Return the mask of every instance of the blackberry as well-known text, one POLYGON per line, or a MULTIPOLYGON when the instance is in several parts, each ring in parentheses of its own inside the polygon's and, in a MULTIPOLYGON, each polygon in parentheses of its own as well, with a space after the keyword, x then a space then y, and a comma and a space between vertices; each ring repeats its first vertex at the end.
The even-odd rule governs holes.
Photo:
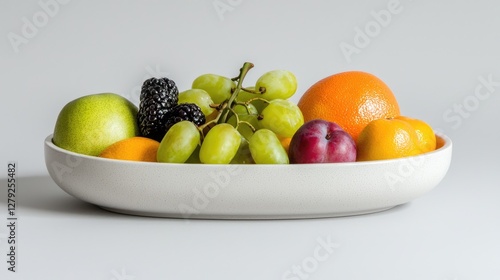
POLYGON ((179 91, 174 81, 167 78, 154 78, 154 77, 144 81, 141 91, 138 115, 138 122, 140 130, 142 136, 161 141, 166 131, 165 127, 168 112, 178 103, 178 97, 179 91))
POLYGON ((174 107, 167 115, 168 117, 165 126, 167 132, 170 128, 170 127, 179 122, 185 120, 193 122, 197 126, 203 125, 206 121, 205 115, 204 115, 199 106, 193 103, 183 103, 174 107))

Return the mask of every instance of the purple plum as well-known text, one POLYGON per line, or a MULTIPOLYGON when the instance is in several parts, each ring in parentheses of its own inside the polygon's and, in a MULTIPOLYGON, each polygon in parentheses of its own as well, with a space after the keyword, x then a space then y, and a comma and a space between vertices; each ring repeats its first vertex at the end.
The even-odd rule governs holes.
POLYGON ((290 163, 324 163, 347 162, 352 162, 356 161, 356 144, 352 137, 339 126, 335 123, 320 119, 316 119, 305 123, 296 131, 291 140, 289 148, 289 153, 290 163))

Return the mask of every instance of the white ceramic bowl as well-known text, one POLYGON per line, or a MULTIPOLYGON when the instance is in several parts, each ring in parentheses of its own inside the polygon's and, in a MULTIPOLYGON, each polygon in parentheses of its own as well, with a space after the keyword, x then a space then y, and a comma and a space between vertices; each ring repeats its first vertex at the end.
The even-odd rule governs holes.
POLYGON ((114 160, 77 154, 57 147, 52 142, 52 134, 45 139, 45 159, 47 168, 55 183, 72 196, 114 212, 137 215, 163 217, 220 219, 277 219, 329 217, 353 215, 382 211, 410 201, 426 193, 438 185, 448 171, 452 154, 452 141, 446 136, 438 136, 438 149, 422 155, 399 159, 346 163, 315 164, 265 165, 218 165, 154 163, 114 160))

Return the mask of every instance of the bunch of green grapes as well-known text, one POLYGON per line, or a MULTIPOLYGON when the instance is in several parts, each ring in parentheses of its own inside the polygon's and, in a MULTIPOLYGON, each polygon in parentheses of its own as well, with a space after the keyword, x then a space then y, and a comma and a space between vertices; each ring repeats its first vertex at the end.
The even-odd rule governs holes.
POLYGON ((253 67, 252 63, 246 62, 240 70, 239 75, 233 79, 215 74, 205 74, 198 77, 193 81, 192 88, 179 94, 179 103, 193 103, 199 106, 208 121, 204 125, 198 126, 188 121, 182 121, 175 124, 167 131, 158 151, 158 161, 176 163, 239 164, 255 163, 260 164, 289 164, 287 152, 281 141, 286 138, 291 138, 304 122, 302 113, 297 105, 288 100, 297 91, 297 79, 289 70, 275 70, 267 72, 260 76, 254 84, 248 87, 243 86, 244 79, 248 71, 253 67))

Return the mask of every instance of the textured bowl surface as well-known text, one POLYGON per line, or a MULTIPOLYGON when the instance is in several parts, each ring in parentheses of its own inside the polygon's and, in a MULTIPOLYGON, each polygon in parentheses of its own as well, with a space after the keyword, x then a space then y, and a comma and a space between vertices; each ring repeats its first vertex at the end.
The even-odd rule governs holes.
POLYGON ((364 162, 321 164, 262 165, 216 165, 152 163, 114 160, 82 155, 59 148, 52 143, 52 134, 45 139, 45 159, 48 172, 57 185, 69 194, 79 199, 111 211, 127 214, 147 216, 185 218, 222 219, 281 219, 330 217, 363 214, 385 210, 410 201, 426 193, 438 185, 447 173, 451 161, 452 151, 452 141, 446 136, 438 136, 438 149, 422 155, 398 159, 364 162))

